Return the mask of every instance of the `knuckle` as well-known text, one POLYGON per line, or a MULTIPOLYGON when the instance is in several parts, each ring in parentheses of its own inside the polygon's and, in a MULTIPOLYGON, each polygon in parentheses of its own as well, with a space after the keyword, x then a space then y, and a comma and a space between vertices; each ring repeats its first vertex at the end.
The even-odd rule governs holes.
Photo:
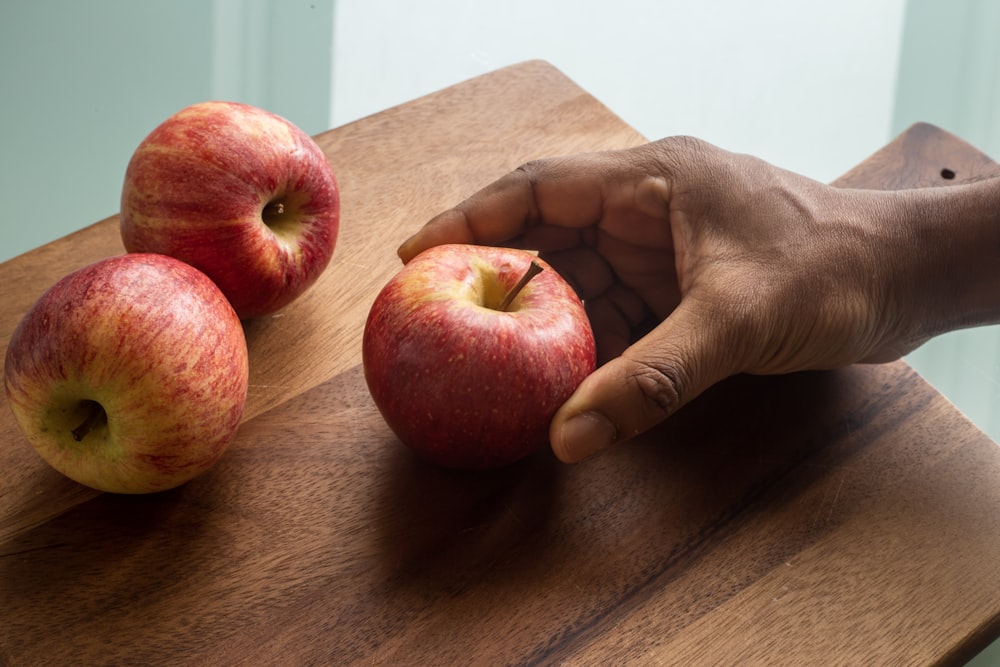
POLYGON ((681 406, 683 399, 683 377, 676 365, 665 363, 659 363, 637 362, 630 377, 631 381, 644 401, 644 408, 660 418, 664 418, 674 413, 681 406))
POLYGON ((536 159, 521 164, 513 170, 513 174, 517 177, 526 179, 530 183, 536 183, 540 175, 544 170, 548 161, 547 159, 536 159))
POLYGON ((700 180, 703 186, 721 179, 713 173, 726 165, 728 161, 719 159, 721 150, 706 141, 692 136, 676 135, 663 138, 642 148, 645 151, 649 151, 654 166, 664 177, 690 181, 693 175, 701 175, 700 180))
POLYGON ((663 147, 672 150, 678 150, 695 154, 707 151, 710 145, 709 143, 697 137, 688 135, 672 135, 661 140, 663 147))
POLYGON ((522 164, 511 172, 508 177, 522 182, 521 185, 530 197, 528 223, 532 225, 542 222, 542 210, 539 198, 539 190, 541 182, 544 178, 544 173, 547 168, 548 161, 543 159, 537 159, 522 164))
POLYGON ((682 156, 689 159, 695 156, 701 156, 711 152, 715 146, 697 137, 685 135, 674 135, 663 138, 653 144, 651 146, 663 156, 668 156, 675 158, 682 156))

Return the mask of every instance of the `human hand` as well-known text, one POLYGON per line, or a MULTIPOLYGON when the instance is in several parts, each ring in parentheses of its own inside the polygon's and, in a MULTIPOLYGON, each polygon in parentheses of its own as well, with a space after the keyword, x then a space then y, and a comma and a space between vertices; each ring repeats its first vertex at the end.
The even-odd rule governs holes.
POLYGON ((670 138, 631 149, 529 162, 431 221, 398 250, 404 263, 429 246, 447 243, 506 245, 535 249, 572 284, 584 300, 593 325, 601 365, 555 414, 549 435, 554 452, 563 461, 574 461, 649 429, 720 380, 738 373, 769 374, 838 367, 860 361, 887 361, 900 357, 928 337, 910 295, 913 271, 905 267, 912 239, 899 237, 890 220, 899 201, 891 193, 837 189, 775 167, 753 157, 730 153, 692 138, 670 138))

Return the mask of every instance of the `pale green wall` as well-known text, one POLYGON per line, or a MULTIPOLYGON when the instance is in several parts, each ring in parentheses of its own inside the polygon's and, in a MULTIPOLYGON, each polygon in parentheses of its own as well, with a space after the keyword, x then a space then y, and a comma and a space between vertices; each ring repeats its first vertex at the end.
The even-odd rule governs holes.
POLYGON ((134 148, 155 125, 183 106, 209 98, 235 99, 268 108, 291 119, 312 134, 329 128, 333 0, 140 0, 52 0, 43 3, 24 0, 5 0, 0 6, 0 214, 0 262, 117 212, 124 169, 134 148))
MULTIPOLYGON (((930 122, 958 135, 996 159, 1000 159, 1000 2, 988 0, 908 0, 906 11, 893 123, 894 134, 916 121, 930 122)), ((952 333, 936 338, 906 358, 918 371, 996 440, 1000 440, 1000 327, 988 327, 952 333)))
MULTIPOLYGON (((909 0, 907 4, 893 123, 894 134, 917 121, 930 122, 958 135, 996 159, 1000 159, 1000 3, 992 0, 909 0)), ((908 362, 994 439, 1000 441, 1000 327, 986 327, 947 334, 931 341, 907 357, 908 362)), ((969 663, 969 667, 1000 667, 1000 642, 996 642, 969 663)))
POLYGON ((1000 160, 1000 3, 993 0, 909 0, 906 7, 893 128, 898 133, 913 122, 924 121, 936 124, 966 139, 995 158, 1000 160))

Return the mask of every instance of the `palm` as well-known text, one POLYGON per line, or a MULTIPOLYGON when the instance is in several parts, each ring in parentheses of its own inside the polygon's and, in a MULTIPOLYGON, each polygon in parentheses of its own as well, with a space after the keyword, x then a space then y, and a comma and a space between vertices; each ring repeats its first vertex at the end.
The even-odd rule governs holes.
MULTIPOLYGON (((648 220, 639 225, 622 223, 620 218, 608 216, 592 227, 581 230, 575 246, 557 248, 538 247, 542 256, 571 283, 584 301, 594 329, 599 362, 603 363, 619 355, 631 344, 649 331, 672 311, 679 301, 679 295, 669 223, 664 220, 648 220), (653 245, 634 232, 651 228, 661 231, 653 245)), ((530 232, 524 242, 530 248, 530 232)))

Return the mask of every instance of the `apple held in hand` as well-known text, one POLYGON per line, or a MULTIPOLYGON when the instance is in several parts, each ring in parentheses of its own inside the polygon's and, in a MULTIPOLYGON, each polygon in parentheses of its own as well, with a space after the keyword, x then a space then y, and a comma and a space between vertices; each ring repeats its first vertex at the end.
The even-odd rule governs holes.
POLYGON ((368 315, 363 338, 363 363, 366 380, 376 406, 399 439, 420 457, 444 467, 468 469, 494 468, 516 462, 548 442, 548 428, 555 411, 595 367, 595 346, 591 326, 580 299, 556 271, 527 251, 468 245, 443 245, 426 250, 407 264, 379 293, 368 315), (536 276, 529 271, 533 263, 542 270, 536 276))
POLYGON ((182 109, 153 130, 137 147, 127 168, 122 191, 120 230, 127 251, 161 253, 181 259, 205 273, 219 286, 242 319, 273 313, 292 302, 316 281, 332 258, 339 227, 339 190, 329 162, 317 143, 289 121, 259 108, 232 102, 204 102, 182 109))
POLYGON ((68 275, 43 294, 15 328, 5 356, 5 383, 8 400, 21 430, 43 459, 68 477, 99 490, 123 493, 146 493, 175 487, 206 471, 217 461, 234 437, 244 409, 248 383, 247 347, 240 321, 220 290, 204 275, 185 263, 163 255, 131 254, 100 261, 68 275))

